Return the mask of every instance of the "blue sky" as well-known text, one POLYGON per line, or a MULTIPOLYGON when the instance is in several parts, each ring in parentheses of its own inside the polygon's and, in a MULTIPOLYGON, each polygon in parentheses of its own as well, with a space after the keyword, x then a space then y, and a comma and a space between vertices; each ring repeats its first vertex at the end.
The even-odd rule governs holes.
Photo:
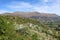
POLYGON ((9 12, 22 11, 27 12, 34 11, 46 13, 57 13, 55 14, 60 15, 60 0, 0 0, 0 13, 9 12))

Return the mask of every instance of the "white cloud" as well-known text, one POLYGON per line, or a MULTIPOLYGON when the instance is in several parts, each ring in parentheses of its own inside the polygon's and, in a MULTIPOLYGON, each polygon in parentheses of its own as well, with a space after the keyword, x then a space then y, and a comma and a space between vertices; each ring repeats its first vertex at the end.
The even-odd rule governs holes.
POLYGON ((48 0, 43 0, 43 2, 48 2, 48 0))
POLYGON ((0 14, 9 12, 10 13, 12 12, 5 10, 0 10, 0 14))
POLYGON ((18 11, 23 9, 24 10, 25 9, 25 12, 27 10, 27 11, 38 11, 38 12, 45 12, 47 10, 48 6, 38 6, 38 5, 32 5, 30 3, 27 3, 27 2, 13 2, 11 5, 8 5, 7 7, 11 8, 11 9, 13 9, 13 10, 18 10, 18 11), (17 3, 17 4, 16 3, 17 3), (12 4, 13 4, 13 5, 12 4), (15 5, 16 4, 16 5, 15 5), (44 11, 45 10, 45 11, 44 11))
POLYGON ((0 10, 0 13, 4 13, 9 11, 4 10, 0 10))
MULTIPOLYGON (((58 2, 57 4, 57 1, 54 1, 53 4, 47 5, 48 4, 44 5, 41 5, 37 3, 38 4, 33 4, 33 5, 27 2, 13 2, 9 5, 7 5, 7 8, 9 8, 15 11, 36 11, 40 12, 44 12, 48 13, 46 12, 50 13, 54 13, 59 14, 60 12, 60 3, 58 2)), ((48 2, 48 0, 43 0, 46 2, 48 2)))
POLYGON ((20 9, 20 8, 31 8, 33 6, 30 3, 26 3, 26 2, 13 2, 11 5, 8 5, 9 8, 20 9), (17 4, 16 3, 17 3, 17 4), (12 5, 13 4, 13 5, 12 5), (16 5, 15 4, 16 4, 16 5))
POLYGON ((60 3, 60 0, 56 0, 56 2, 60 3))

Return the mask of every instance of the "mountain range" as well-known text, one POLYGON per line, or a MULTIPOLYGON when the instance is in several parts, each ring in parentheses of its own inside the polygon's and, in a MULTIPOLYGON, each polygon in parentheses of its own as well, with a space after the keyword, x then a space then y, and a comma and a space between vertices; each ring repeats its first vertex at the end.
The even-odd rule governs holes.
POLYGON ((34 12, 22 12, 16 11, 18 12, 8 13, 4 13, 4 15, 11 15, 23 17, 30 18, 40 19, 40 17, 43 21, 45 19, 53 21, 59 21, 60 20, 60 16, 59 16, 55 14, 46 13, 34 12))
MULTIPOLYGON (((46 13, 34 12, 23 12, 15 11, 17 12, 9 13, 3 13, 3 15, 10 15, 22 17, 27 18, 34 19, 38 21, 42 21, 44 24, 48 24, 52 23, 52 24, 56 24, 56 25, 60 23, 60 16, 57 15, 52 13, 46 13)), ((48 26, 49 26, 50 25, 48 25, 48 26)))

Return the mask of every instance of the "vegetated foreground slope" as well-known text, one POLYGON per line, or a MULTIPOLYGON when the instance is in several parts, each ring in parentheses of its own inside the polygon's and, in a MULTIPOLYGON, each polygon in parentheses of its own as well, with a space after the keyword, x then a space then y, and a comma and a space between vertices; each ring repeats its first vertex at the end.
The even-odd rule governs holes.
POLYGON ((54 30, 48 27, 41 22, 37 21, 36 20, 27 18, 15 16, 9 15, 0 15, 0 40, 60 40, 60 35, 59 31, 54 30))

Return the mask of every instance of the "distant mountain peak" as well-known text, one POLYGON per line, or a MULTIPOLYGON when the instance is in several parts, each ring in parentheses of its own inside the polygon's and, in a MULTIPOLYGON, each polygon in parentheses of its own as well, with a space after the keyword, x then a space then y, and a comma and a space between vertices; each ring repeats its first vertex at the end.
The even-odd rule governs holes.
MULTIPOLYGON (((46 17, 57 17, 58 15, 55 14, 51 14, 51 13, 40 13, 40 12, 34 11, 34 12, 20 12, 20 11, 16 11, 16 12, 11 13, 11 15, 24 16, 24 17, 30 17, 30 16, 46 16, 46 17)), ((8 14, 7 12, 6 14, 8 14)), ((9 14, 10 14, 10 13, 9 14)))

